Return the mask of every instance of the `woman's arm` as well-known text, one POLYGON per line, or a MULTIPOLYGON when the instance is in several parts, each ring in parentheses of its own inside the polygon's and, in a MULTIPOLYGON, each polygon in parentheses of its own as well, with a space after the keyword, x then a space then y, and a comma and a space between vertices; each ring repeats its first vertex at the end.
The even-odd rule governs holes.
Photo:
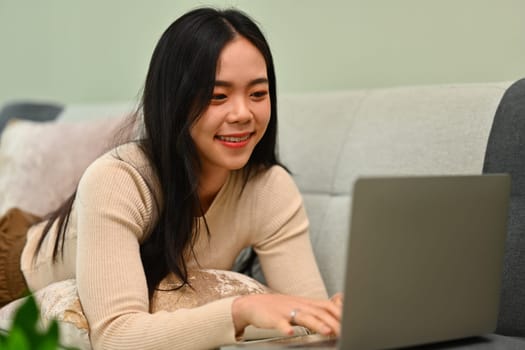
POLYGON ((107 157, 97 161, 87 170, 80 183, 76 203, 78 221, 77 283, 81 303, 89 323, 91 341, 94 349, 182 349, 186 348, 197 349, 211 348, 235 341, 235 332, 231 312, 233 297, 210 303, 198 308, 150 314, 146 281, 140 257, 139 244, 150 224, 154 207, 153 196, 137 170, 127 163, 107 157))
POLYGON ((264 274, 270 288, 282 294, 268 295, 253 295, 236 299, 233 305, 234 322, 238 331, 248 324, 263 328, 276 328, 284 334, 291 334, 293 325, 300 325, 322 334, 339 334, 339 323, 341 312, 340 295, 333 300, 328 299, 325 287, 316 263, 309 237, 308 222, 301 195, 289 174, 283 168, 275 166, 269 170, 267 174, 255 181, 250 188, 257 197, 257 204, 253 219, 257 223, 256 228, 258 232, 254 248, 259 257, 264 274))
POLYGON ((254 216, 258 233, 254 247, 260 261, 265 278, 270 288, 280 293, 322 299, 327 299, 327 292, 316 262, 309 235, 309 224, 301 195, 291 176, 281 167, 275 166, 270 169, 267 177, 258 187, 256 192, 258 197, 257 212, 254 216))

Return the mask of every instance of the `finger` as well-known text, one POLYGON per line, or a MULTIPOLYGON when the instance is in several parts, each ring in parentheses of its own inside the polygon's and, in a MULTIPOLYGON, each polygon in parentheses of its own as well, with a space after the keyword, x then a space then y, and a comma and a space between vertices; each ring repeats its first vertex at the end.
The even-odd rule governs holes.
POLYGON ((290 313, 290 319, 289 323, 292 325, 295 325, 296 323, 295 318, 297 314, 299 311, 299 309, 292 309, 290 313))
POLYGON ((335 319, 339 321, 341 318, 342 312, 342 308, 330 300, 324 300, 326 301, 321 301, 315 304, 311 304, 310 306, 318 310, 313 313, 316 314, 322 311, 330 313, 335 319))
POLYGON ((294 334, 294 330, 292 326, 288 320, 284 319, 276 324, 276 329, 284 335, 289 336, 293 335, 294 334))
POLYGON ((336 297, 334 298, 337 300, 340 298, 336 295, 333 296, 333 297, 328 300, 311 300, 307 302, 307 305, 312 306, 310 307, 325 309, 328 311, 338 319, 340 319, 341 315, 341 312, 342 302, 339 306, 332 298, 336 297))
POLYGON ((339 292, 339 293, 334 294, 330 299, 334 304, 340 307, 342 307, 343 303, 343 294, 339 292))
MULTIPOLYGON (((318 333, 327 335, 334 334, 339 334, 340 328, 340 324, 339 319, 328 310, 321 306, 325 306, 333 303, 327 302, 320 306, 306 306, 305 309, 299 309, 296 314, 294 319, 296 324, 300 324, 318 333)), ((332 305, 332 308, 336 308, 335 305, 332 305)))
POLYGON ((333 335, 331 334, 339 335, 339 322, 332 317, 326 312, 321 312, 321 314, 312 313, 306 310, 302 310, 297 312, 295 318, 295 323, 303 326, 317 333, 324 335, 333 335))
MULTIPOLYGON (((298 308, 295 310, 301 310, 300 314, 306 317, 301 318, 303 322, 314 322, 307 325, 302 323, 300 324, 316 332, 323 334, 339 334, 340 330, 341 308, 337 306, 329 300, 318 301, 306 303, 302 308, 298 308), (323 325, 329 328, 329 330, 323 329, 323 325), (309 328, 314 327, 316 328, 309 328)), ((295 317, 296 324, 298 323, 297 316, 299 313, 298 311, 295 317)))
POLYGON ((322 322, 328 327, 330 328, 332 334, 334 334, 339 335, 340 329, 340 313, 339 315, 335 315, 325 310, 317 310, 311 315, 316 318, 322 322))

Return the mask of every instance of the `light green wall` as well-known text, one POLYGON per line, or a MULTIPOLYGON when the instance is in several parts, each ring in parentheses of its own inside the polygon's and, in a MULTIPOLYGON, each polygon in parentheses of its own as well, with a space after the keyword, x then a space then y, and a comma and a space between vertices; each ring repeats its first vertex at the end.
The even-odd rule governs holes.
POLYGON ((251 14, 261 24, 273 49, 277 71, 279 92, 292 92, 376 87, 411 84, 428 84, 514 80, 525 76, 525 0, 356 0, 341 1, 287 0, 235 0, 225 1, 153 0, 149 1, 109 0, 78 1, 72 0, 0 0, 0 103, 12 99, 30 98, 56 100, 68 103, 135 99, 139 94, 153 47, 163 30, 177 17, 187 10, 199 5, 236 6, 251 14))

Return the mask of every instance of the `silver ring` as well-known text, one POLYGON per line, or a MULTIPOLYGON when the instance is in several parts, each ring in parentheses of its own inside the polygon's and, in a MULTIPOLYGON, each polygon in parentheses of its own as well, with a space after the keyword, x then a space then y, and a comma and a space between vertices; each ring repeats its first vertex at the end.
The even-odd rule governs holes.
POLYGON ((298 310, 296 309, 292 309, 290 313, 290 322, 291 324, 295 324, 295 317, 297 316, 298 310))

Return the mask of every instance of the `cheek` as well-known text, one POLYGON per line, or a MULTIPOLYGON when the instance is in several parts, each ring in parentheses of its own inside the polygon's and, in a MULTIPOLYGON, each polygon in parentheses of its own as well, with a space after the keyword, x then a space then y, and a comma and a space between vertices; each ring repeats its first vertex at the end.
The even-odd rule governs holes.
POLYGON ((213 114, 209 113, 210 112, 206 112, 198 118, 193 124, 190 130, 190 134, 194 141, 201 136, 206 135, 215 131, 216 127, 216 123, 213 118, 213 114))
POLYGON ((189 132, 192 139, 195 145, 198 149, 202 149, 202 147, 204 147, 205 142, 208 138, 207 124, 204 119, 205 118, 201 117, 193 124, 189 132))
POLYGON ((271 111, 271 105, 269 102, 260 105, 257 112, 257 122, 262 126, 266 127, 268 124, 270 119, 271 111))

